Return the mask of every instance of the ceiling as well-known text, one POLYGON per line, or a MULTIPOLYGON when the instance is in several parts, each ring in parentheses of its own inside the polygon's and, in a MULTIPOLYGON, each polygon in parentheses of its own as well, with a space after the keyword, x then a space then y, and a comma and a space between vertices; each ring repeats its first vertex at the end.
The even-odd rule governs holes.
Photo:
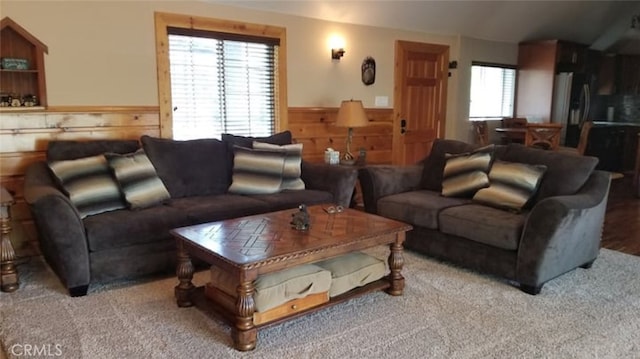
MULTIPOLYGON (((473 38, 513 43, 529 40, 550 39, 558 39, 586 44, 597 50, 611 49, 640 54, 640 39, 629 44, 627 40, 633 15, 640 15, 640 1, 486 1, 482 0, 466 1, 437 1, 375 0, 343 1, 331 0, 245 1, 241 0, 231 1, 207 0, 232 6, 237 6, 345 23, 391 28, 439 34, 460 35, 473 38), (624 45, 620 45, 621 39, 626 41, 624 45)), ((640 32, 640 23, 637 30, 640 32)))

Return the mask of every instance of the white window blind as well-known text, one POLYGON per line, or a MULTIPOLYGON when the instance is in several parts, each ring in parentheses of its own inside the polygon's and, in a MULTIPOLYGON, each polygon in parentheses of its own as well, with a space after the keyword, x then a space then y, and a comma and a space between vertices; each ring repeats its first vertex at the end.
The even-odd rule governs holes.
POLYGON ((482 65, 472 64, 470 103, 470 107, 469 114, 470 118, 513 117, 514 107, 514 101, 516 70, 512 68, 504 67, 497 65, 482 65))
POLYGON ((173 139, 220 138, 220 134, 225 133, 248 136, 267 136, 274 133, 276 110, 276 70, 278 46, 274 44, 234 39, 216 38, 217 33, 207 33, 205 37, 201 31, 194 35, 184 33, 190 30, 181 29, 179 34, 169 34, 169 50, 171 81, 171 92, 173 111, 173 139))

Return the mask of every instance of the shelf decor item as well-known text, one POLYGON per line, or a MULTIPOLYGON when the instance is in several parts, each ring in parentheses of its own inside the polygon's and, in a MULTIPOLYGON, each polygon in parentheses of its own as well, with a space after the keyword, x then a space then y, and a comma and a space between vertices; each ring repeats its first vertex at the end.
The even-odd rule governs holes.
POLYGON ((3 58, 1 59, 0 60, 0 68, 7 70, 28 70, 29 68, 29 63, 27 59, 17 58, 3 58))

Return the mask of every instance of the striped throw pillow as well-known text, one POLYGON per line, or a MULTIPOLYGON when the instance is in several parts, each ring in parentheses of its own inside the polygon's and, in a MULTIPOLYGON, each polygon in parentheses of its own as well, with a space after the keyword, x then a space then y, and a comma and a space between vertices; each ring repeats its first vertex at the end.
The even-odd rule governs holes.
POLYGON ((143 150, 135 151, 137 152, 122 155, 113 153, 109 153, 105 155, 112 170, 119 184, 129 208, 134 209, 142 209, 156 205, 170 199, 170 194, 163 183, 158 176, 154 167, 143 150))
POLYGON ((443 174, 442 190, 441 194, 446 197, 472 197, 476 191, 489 186, 489 179, 487 174, 491 166, 494 148, 495 146, 492 145, 479 148, 472 152, 453 155, 449 154, 445 154, 446 162, 443 174))
POLYGON ((534 196, 546 170, 546 166, 542 165, 533 165, 521 163, 516 163, 500 161, 496 161, 493 165, 489 174, 490 184, 488 188, 481 189, 474 195, 473 200, 495 207, 509 210, 520 213, 534 196))
POLYGON ((280 190, 301 190, 305 189, 305 184, 301 178, 301 168, 303 144, 301 143, 297 144, 281 145, 283 146, 253 141, 253 149, 264 150, 279 151, 285 153, 285 157, 280 190))
POLYGON ((109 211, 126 208, 117 183, 111 173, 106 159, 104 155, 98 155, 72 160, 54 161, 50 161, 48 165, 53 174, 80 214, 81 218, 109 211))
POLYGON ((230 193, 245 194, 270 194, 279 192, 282 184, 282 176, 286 153, 281 151, 261 150, 234 146, 234 153, 232 183, 228 190, 230 193))

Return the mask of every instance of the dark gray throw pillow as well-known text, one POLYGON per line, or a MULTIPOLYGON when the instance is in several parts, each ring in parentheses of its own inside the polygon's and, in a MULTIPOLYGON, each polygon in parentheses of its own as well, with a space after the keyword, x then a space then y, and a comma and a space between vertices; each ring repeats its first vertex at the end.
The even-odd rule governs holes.
POLYGON ((226 145, 217 139, 202 139, 181 141, 177 140, 149 137, 145 135, 141 137, 143 148, 149 159, 155 168, 158 175, 173 198, 179 198, 200 195, 212 195, 226 193, 231 181, 231 164, 229 163, 226 145))
POLYGON ((71 160, 104 154, 108 152, 122 154, 134 152, 140 148, 139 144, 137 140, 95 140, 85 141, 63 140, 55 140, 49 142, 47 146, 47 161, 52 161, 71 160))

